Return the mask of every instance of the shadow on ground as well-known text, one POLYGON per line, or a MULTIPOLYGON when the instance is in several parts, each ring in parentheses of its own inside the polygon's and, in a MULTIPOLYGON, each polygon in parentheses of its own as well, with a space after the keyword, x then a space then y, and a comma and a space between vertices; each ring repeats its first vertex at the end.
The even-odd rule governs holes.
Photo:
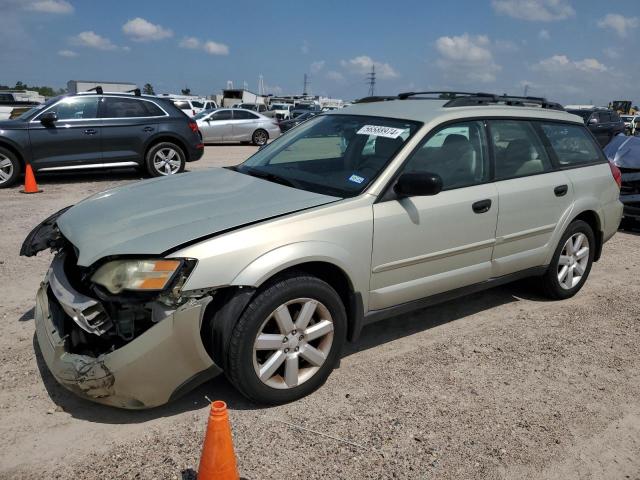
MULTIPOLYGON (((98 423, 115 424, 142 423, 153 419, 172 416, 206 407, 209 403, 206 398, 224 400, 231 410, 256 410, 265 408, 246 399, 231 385, 223 374, 191 391, 182 397, 166 405, 147 410, 125 410, 97 404, 81 398, 68 391, 53 378, 45 363, 34 335, 33 341, 37 364, 45 387, 51 399, 66 412, 76 418, 98 423)), ((358 341, 346 346, 343 356, 348 356, 372 348, 472 315, 525 298, 535 301, 546 301, 534 293, 531 282, 522 281, 510 285, 499 287, 405 315, 388 319, 366 327, 358 341)), ((22 317, 32 317, 32 312, 27 312, 22 317)))

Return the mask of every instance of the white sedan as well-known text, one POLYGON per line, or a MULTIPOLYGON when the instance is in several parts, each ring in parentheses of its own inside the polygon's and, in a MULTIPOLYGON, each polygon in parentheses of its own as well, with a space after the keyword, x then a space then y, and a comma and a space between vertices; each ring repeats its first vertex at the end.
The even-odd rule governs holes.
POLYGON ((281 135, 281 130, 275 120, 246 109, 225 109, 221 108, 202 112, 194 117, 202 134, 204 143, 222 143, 251 142, 256 145, 261 146, 265 144, 271 139, 275 139, 281 135))

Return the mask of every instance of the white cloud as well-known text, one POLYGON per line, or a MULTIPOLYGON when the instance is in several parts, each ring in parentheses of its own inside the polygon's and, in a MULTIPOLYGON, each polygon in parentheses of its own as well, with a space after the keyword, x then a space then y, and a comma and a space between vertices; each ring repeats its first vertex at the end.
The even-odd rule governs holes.
POLYGON ((79 55, 74 51, 70 50, 60 50, 57 52, 59 56, 71 58, 71 57, 75 57, 79 55))
POLYGON ((209 40, 204 43, 202 47, 205 52, 212 55, 229 55, 229 47, 225 44, 215 42, 209 40))
POLYGON ((550 40, 551 37, 549 32, 545 29, 543 29, 538 32, 538 38, 542 40, 550 40))
POLYGON ((64 0, 38 0, 32 1, 26 3, 25 7, 27 10, 46 13, 61 14, 66 14, 73 13, 74 8, 68 1, 64 0))
POLYGON ((508 40, 497 40, 494 42, 496 51, 504 52, 509 53, 517 52, 519 50, 519 46, 515 42, 508 40))
POLYGON ((374 61, 371 57, 364 55, 356 57, 349 60, 341 60, 340 64, 352 73, 362 74, 366 74, 371 72, 373 66, 375 66, 375 70, 377 78, 384 79, 397 78, 399 75, 390 64, 374 61))
POLYGON ((185 37, 180 41, 179 46, 182 48, 195 49, 200 48, 200 42, 197 38, 193 37, 185 37))
POLYGON ((570 59, 565 55, 554 55, 554 56, 544 59, 531 67, 534 70, 550 73, 565 72, 573 72, 577 71, 595 73, 608 71, 608 67, 593 58, 586 58, 582 60, 575 61, 570 59))
POLYGON ((622 15, 609 13, 598 22, 598 27, 603 28, 609 28, 613 30, 621 37, 627 37, 631 30, 637 28, 640 24, 638 17, 626 17, 622 15))
POLYGON ((518 19, 530 21, 554 21, 566 19, 575 15, 575 11, 568 0, 492 0, 492 6, 496 12, 502 14, 518 19))
POLYGON ((444 36, 437 39, 436 48, 440 56, 437 62, 438 67, 444 71, 446 77, 465 78, 474 82, 491 82, 496 80, 496 72, 501 71, 501 66, 495 63, 491 49, 491 42, 486 35, 471 36, 466 33, 460 36, 444 36))
POLYGON ((80 33, 74 37, 72 37, 70 41, 74 45, 102 50, 113 50, 118 49, 116 45, 112 43, 110 39, 101 36, 92 31, 85 31, 80 33))
POLYGON ((143 42, 148 41, 155 41, 165 39, 173 36, 173 32, 169 29, 165 28, 158 24, 154 24, 142 18, 138 17, 126 22, 122 27, 122 31, 129 36, 135 41, 143 42))
POLYGON ((621 57, 621 53, 619 49, 613 47, 610 47, 603 49, 603 53, 609 58, 612 59, 616 59, 621 57))
POLYGON ((308 43, 307 40, 304 40, 303 43, 300 48, 301 52, 306 55, 307 54, 310 52, 310 48, 308 43))
POLYGON ((326 62, 324 60, 320 60, 311 63, 310 68, 311 73, 317 73, 321 71, 324 67, 326 62))
POLYGON ((326 73, 326 78, 334 81, 338 81, 339 82, 344 80, 344 77, 340 72, 332 70, 326 73))

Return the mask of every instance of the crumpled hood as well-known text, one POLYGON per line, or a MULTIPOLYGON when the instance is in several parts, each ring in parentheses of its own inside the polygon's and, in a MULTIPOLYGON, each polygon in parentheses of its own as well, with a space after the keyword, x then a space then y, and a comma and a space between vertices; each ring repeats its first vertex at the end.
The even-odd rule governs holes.
POLYGON ((604 147, 604 152, 610 162, 621 168, 636 169, 640 169, 640 137, 630 136, 625 136, 621 134, 614 137, 610 143, 604 147))
POLYGON ((292 188, 222 168, 213 168, 207 170, 139 182, 105 191, 86 199, 74 206, 59 217, 57 224, 61 232, 78 250, 78 265, 89 266, 99 259, 113 255, 160 254, 185 243, 251 223, 339 200, 338 198, 292 188))

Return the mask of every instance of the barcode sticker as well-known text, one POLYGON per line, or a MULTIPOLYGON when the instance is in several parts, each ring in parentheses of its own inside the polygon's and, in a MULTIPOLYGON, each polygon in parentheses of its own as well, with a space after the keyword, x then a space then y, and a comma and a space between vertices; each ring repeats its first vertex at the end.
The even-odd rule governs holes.
POLYGON ((382 137, 390 138, 394 139, 399 137, 407 129, 402 129, 398 128, 370 125, 364 125, 361 129, 357 131, 357 134, 366 135, 370 135, 382 137))

